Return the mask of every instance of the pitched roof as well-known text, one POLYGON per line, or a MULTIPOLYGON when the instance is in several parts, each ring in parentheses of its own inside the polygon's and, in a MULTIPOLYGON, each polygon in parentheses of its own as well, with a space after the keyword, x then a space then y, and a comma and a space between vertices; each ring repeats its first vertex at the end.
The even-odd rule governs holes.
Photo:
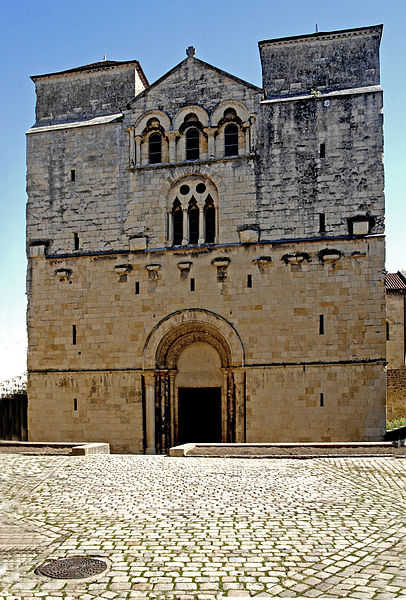
POLYGON ((117 66, 134 64, 137 71, 145 86, 150 85, 140 65, 139 61, 136 60, 122 61, 104 60, 93 63, 57 72, 49 73, 41 75, 34 75, 30 77, 34 82, 38 79, 46 77, 55 76, 78 72, 86 71, 90 71, 101 70, 117 66))
POLYGON ((188 57, 183 60, 163 75, 137 95, 129 104, 130 106, 137 100, 163 81, 178 69, 185 63, 189 60, 193 60, 198 63, 215 71, 221 75, 225 76, 232 79, 238 83, 255 90, 259 92, 263 92, 263 88, 261 88, 234 75, 227 72, 217 67, 199 59, 194 56, 192 57, 188 57))
POLYGON ((386 290, 388 291, 392 290, 399 291, 403 290, 406 291, 406 281, 400 272, 395 273, 387 273, 385 277, 385 282, 386 290))

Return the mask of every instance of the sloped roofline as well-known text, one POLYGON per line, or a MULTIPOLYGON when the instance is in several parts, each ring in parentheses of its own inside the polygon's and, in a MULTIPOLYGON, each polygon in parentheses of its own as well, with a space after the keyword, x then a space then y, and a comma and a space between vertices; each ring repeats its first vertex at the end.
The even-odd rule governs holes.
POLYGON ((259 92, 263 92, 263 89, 221 69, 217 67, 199 59, 193 56, 194 57, 187 57, 180 62, 137 95, 127 106, 130 107, 140 98, 144 96, 147 92, 161 83, 185 63, 189 60, 193 60, 203 65, 212 69, 221 75, 228 77, 239 83, 252 89, 259 92))
POLYGON ((382 36, 383 24, 371 26, 323 32, 317 32, 310 34, 306 34, 263 40, 258 42, 258 46, 269 44, 288 43, 307 39, 327 37, 345 37, 374 30, 379 33, 380 37, 382 36))
POLYGON ((61 71, 38 75, 34 75, 30 77, 34 82, 39 79, 56 76, 86 71, 91 71, 104 70, 124 65, 134 65, 141 79, 145 86, 149 86, 149 83, 141 66, 138 60, 119 61, 105 60, 61 71))

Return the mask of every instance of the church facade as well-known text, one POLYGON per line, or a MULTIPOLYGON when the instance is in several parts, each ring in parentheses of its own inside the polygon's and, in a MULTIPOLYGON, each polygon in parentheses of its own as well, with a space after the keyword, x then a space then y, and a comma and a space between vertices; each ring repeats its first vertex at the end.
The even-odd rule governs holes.
POLYGON ((104 61, 62 72, 32 77, 37 93, 36 124, 27 132, 27 191, 29 436, 31 440, 78 441, 107 441, 114 452, 163 453, 171 446, 190 441, 247 442, 379 440, 385 429, 385 334, 383 141, 379 54, 382 26, 362 28, 261 41, 259 45, 264 87, 259 88, 198 59, 190 46, 183 61, 150 86, 138 61, 104 61))

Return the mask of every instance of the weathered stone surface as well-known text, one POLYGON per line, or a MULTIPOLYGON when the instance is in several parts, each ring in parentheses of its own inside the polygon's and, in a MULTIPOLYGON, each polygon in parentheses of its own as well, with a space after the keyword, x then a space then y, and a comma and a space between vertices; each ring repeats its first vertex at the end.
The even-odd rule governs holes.
MULTIPOLYGON (((108 441, 116 452, 160 452, 184 440, 179 439, 179 389, 203 388, 220 390, 222 441, 380 440, 385 420, 385 370, 384 209, 382 151, 382 95, 377 68, 380 28, 368 28, 261 46, 265 85, 274 75, 267 54, 270 47, 293 72, 292 93, 302 92, 294 70, 301 68, 297 48, 309 48, 314 76, 303 72, 308 86, 324 66, 315 57, 341 57, 331 73, 328 97, 317 94, 288 99, 281 93, 271 100, 263 100, 263 90, 190 56, 134 98, 123 83, 120 93, 128 96, 118 117, 115 102, 104 107, 111 121, 92 120, 83 91, 89 76, 102 83, 112 70, 58 75, 37 79, 38 105, 45 116, 51 88, 59 105, 63 96, 70 107, 61 123, 31 130, 27 137, 27 235, 29 248, 44 248, 31 254, 27 278, 29 338, 29 414, 31 439, 45 440, 51 427, 58 440, 108 441), (186 144, 190 130, 199 142, 192 161, 186 144), (158 155, 151 153, 151 135, 160 141, 158 155), (68 116, 77 107, 78 122, 68 116)), ((96 82, 90 94, 98 111, 105 93, 96 82)), ((112 90, 131 66, 116 66, 112 90)), ((195 408, 206 415, 208 402, 195 408)))

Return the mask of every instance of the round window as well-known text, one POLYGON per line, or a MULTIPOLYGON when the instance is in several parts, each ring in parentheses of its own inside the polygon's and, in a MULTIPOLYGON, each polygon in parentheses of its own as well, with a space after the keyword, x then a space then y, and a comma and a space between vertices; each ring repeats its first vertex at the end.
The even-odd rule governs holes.
POLYGON ((190 187, 187 185, 182 185, 180 188, 180 193, 185 196, 190 192, 190 187))
POLYGON ((196 187, 196 191, 200 194, 203 194, 206 190, 206 185, 203 183, 198 183, 196 187))

